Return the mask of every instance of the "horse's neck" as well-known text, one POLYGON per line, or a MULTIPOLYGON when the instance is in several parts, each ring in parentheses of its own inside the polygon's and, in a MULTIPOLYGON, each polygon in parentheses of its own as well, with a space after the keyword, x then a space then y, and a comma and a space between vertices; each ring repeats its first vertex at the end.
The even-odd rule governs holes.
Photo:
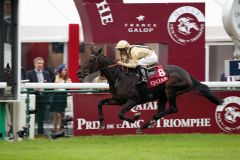
POLYGON ((106 69, 101 70, 103 71, 102 72, 106 78, 108 80, 109 84, 115 83, 116 79, 117 79, 116 77, 117 73, 116 75, 117 70, 116 72, 116 67, 109 67, 114 64, 113 60, 109 59, 105 57, 104 57, 100 60, 102 65, 101 67, 106 69))
POLYGON ((108 67, 111 65, 115 64, 113 60, 105 58, 104 57, 101 61, 102 63, 102 67, 106 69, 101 70, 103 71, 102 72, 108 81, 110 86, 114 87, 118 82, 122 80, 126 80, 126 75, 125 71, 122 70, 120 66, 108 67))
POLYGON ((117 72, 118 72, 116 69, 112 68, 108 68, 102 71, 107 80, 108 80, 109 84, 115 84, 117 80, 118 76, 117 78, 118 74, 117 72))

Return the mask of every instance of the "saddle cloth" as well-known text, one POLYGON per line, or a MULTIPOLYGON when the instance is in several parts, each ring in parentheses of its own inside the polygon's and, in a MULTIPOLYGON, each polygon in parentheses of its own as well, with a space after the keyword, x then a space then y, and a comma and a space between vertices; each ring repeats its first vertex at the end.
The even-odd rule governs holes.
POLYGON ((168 81, 168 77, 162 66, 163 65, 158 65, 147 69, 148 71, 148 88, 156 87, 157 86, 168 81))

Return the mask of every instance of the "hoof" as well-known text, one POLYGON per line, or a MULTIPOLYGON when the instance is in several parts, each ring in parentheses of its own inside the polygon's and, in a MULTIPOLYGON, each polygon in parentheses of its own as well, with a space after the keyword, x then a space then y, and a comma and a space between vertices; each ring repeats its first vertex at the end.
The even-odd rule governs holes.
POLYGON ((155 120, 151 120, 150 123, 149 128, 153 128, 156 124, 156 121, 155 120))
POLYGON ((101 130, 105 129, 105 127, 106 126, 102 125, 100 126, 99 127, 100 131, 101 130))
POLYGON ((143 134, 143 130, 141 128, 137 128, 136 133, 139 134, 143 134))
POLYGON ((100 122, 99 130, 100 128, 101 130, 105 129, 105 126, 103 122, 100 122))
POLYGON ((141 114, 142 113, 138 112, 134 114, 134 120, 140 119, 139 118, 141 114))
POLYGON ((140 116, 142 114, 139 112, 137 112, 133 115, 136 116, 140 116))

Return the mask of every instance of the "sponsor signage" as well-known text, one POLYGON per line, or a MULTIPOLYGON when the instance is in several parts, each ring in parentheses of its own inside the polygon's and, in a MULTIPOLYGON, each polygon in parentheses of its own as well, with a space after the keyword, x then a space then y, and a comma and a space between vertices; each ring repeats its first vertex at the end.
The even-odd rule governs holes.
MULTIPOLYGON (((168 115, 157 121, 156 125, 152 128, 146 129, 144 133, 154 134, 165 133, 236 133, 240 134, 240 93, 232 91, 230 92, 213 92, 216 96, 223 99, 224 101, 223 105, 216 106, 204 98, 189 93, 178 97, 178 107, 179 113, 168 115)), ((74 135, 106 135, 135 134, 135 130, 152 118, 153 114, 156 113, 157 107, 157 102, 151 102, 144 104, 135 106, 126 116, 133 116, 135 112, 140 112, 142 113, 139 119, 134 123, 129 123, 118 118, 118 113, 122 107, 107 105, 103 106, 105 129, 99 130, 98 112, 97 105, 100 100, 111 97, 111 95, 107 93, 103 93, 99 94, 74 94, 73 98, 74 100, 74 135)))
POLYGON ((226 78, 228 76, 240 76, 240 60, 225 60, 225 74, 226 78))
POLYGON ((112 1, 104 0, 98 0, 98 1, 86 3, 79 3, 84 10, 79 9, 80 16, 81 16, 84 34, 84 41, 87 43, 116 43, 121 39, 125 39, 131 42, 139 43, 148 42, 167 42, 166 22, 167 10, 166 4, 147 4, 133 4, 113 3, 112 1), (88 18, 83 18, 83 11, 88 18))
POLYGON ((224 103, 221 105, 217 106, 217 108, 215 114, 216 121, 218 125, 224 132, 231 133, 240 133, 240 97, 234 96, 229 96, 224 99, 224 103))
POLYGON ((192 43, 199 40, 202 36, 204 32, 205 26, 205 17, 202 11, 201 11, 196 7, 188 5, 184 5, 182 6, 177 8, 173 11, 169 17, 167 26, 168 32, 172 40, 181 45, 186 45, 192 43))
POLYGON ((75 0, 75 2, 82 20, 85 42, 106 43, 116 42, 120 39, 125 39, 131 42, 138 43, 156 42, 159 43, 168 43, 170 37, 172 39, 179 44, 184 45, 198 41, 201 37, 204 38, 205 20, 204 12, 202 10, 203 3, 192 4, 190 3, 177 3, 139 4, 126 4, 109 0, 105 0, 85 1, 81 3, 81 0, 75 0), (176 4, 178 7, 173 9, 170 7, 175 7, 176 4))
MULTIPOLYGON (((109 43, 113 44, 123 39, 128 41, 132 44, 153 43, 162 43, 167 45, 168 53, 166 60, 168 64, 175 64, 180 66, 185 69, 200 80, 205 80, 205 9, 205 3, 164 3, 126 4, 119 0, 75 0, 75 3, 81 18, 85 43, 109 43)), ((161 50, 156 50, 156 52, 160 58, 165 57, 161 50)))

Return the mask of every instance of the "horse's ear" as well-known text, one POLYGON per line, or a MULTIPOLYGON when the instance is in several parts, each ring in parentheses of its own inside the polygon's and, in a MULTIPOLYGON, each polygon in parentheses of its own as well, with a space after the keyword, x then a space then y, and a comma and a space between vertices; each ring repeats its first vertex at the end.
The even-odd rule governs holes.
POLYGON ((101 47, 98 51, 98 54, 101 54, 102 53, 102 49, 101 47))
POLYGON ((99 46, 94 45, 92 48, 92 51, 94 55, 98 55, 101 54, 102 50, 102 48, 97 47, 99 46))

